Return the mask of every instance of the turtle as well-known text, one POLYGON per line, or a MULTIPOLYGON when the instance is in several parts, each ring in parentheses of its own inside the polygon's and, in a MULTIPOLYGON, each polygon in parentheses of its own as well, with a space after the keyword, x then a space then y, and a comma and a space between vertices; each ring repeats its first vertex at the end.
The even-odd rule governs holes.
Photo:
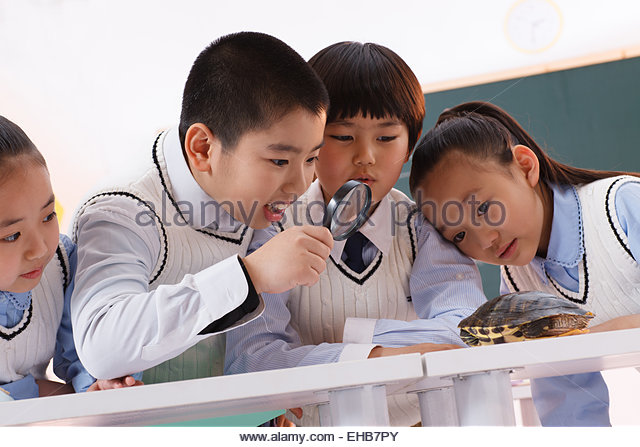
POLYGON ((477 308, 475 312, 460 322, 458 326, 461 338, 468 346, 475 346, 496 344, 549 337, 580 334, 589 332, 586 328, 594 314, 581 308, 575 304, 567 300, 545 292, 535 291, 524 291, 501 295, 490 300, 477 308))

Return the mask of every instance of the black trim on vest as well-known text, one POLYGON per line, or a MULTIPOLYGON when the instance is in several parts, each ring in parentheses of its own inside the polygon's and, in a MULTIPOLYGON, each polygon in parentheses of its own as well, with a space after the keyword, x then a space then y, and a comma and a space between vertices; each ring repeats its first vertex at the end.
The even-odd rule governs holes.
POLYGON ((504 269, 506 273, 508 279, 511 285, 516 292, 520 292, 520 290, 515 283, 515 282, 509 270, 507 265, 504 265, 504 269))
MULTIPOLYGON (((553 280, 545 270, 545 274, 550 283, 557 292, 564 298, 572 302, 580 304, 586 304, 588 296, 589 288, 589 279, 587 263, 586 252, 584 252, 582 262, 583 260, 584 282, 585 284, 582 299, 576 299, 569 296, 560 289, 556 284, 555 280, 553 280)), ((507 276, 507 278, 512 286, 516 292, 520 292, 520 290, 517 286, 509 270, 508 266, 505 265, 503 266, 507 276)))
POLYGON ((56 250, 56 254, 58 258, 61 268, 63 275, 63 293, 67 291, 66 290, 69 284, 69 267, 67 266, 60 246, 58 246, 56 250))
POLYGON ((272 225, 273 226, 279 231, 277 232, 282 232, 284 231, 284 227, 280 221, 275 221, 277 222, 273 222, 272 225))
POLYGON ((624 242, 621 236, 618 232, 614 224, 610 211, 610 194, 613 188, 619 181, 624 180, 621 178, 614 181, 607 190, 605 202, 605 209, 608 221, 611 228, 616 238, 622 247, 632 259, 635 259, 630 249, 624 242))
MULTIPOLYGON (((123 196, 132 199, 137 200, 139 205, 143 205, 149 209, 159 224, 162 232, 164 252, 160 268, 154 277, 150 280, 150 284, 154 282, 160 275, 164 269, 167 261, 168 242, 165 228, 160 218, 152 207, 147 204, 148 203, 130 192, 120 191, 118 192, 114 191, 112 192, 106 192, 95 195, 85 202, 80 209, 83 209, 90 202, 99 197, 108 196, 123 196)), ((77 240, 77 234, 76 236, 76 242, 77 240)))
POLYGON ((375 272, 381 264, 383 256, 383 253, 379 250, 377 258, 378 258, 376 263, 366 275, 360 279, 352 275, 350 271, 344 268, 337 262, 336 262, 332 256, 329 257, 333 263, 339 270, 342 273, 348 278, 355 282, 359 285, 363 285, 375 272))
POLYGON ((572 298, 566 294, 556 285, 554 280, 545 272, 545 274, 556 291, 561 294, 561 296, 573 302, 581 304, 586 304, 588 296, 589 286, 589 280, 587 264, 586 253, 586 248, 582 260, 583 261, 584 281, 585 284, 582 299, 578 299, 572 298))
POLYGON ((0 338, 9 341, 25 330, 29 324, 33 315, 33 297, 27 311, 27 317, 25 322, 22 327, 21 327, 16 331, 10 334, 6 334, 0 331, 0 338))
MULTIPOLYGON (((152 152, 152 158, 160 179, 161 184, 171 203, 174 207, 177 213, 179 214, 186 224, 188 224, 171 193, 169 191, 161 168, 157 157, 158 143, 161 136, 164 132, 159 134, 154 142, 152 152)), ((239 240, 230 238, 230 237, 218 235, 203 229, 193 229, 199 232, 218 239, 238 245, 241 245, 247 230, 248 226, 245 225, 245 227, 242 232, 239 240)))
POLYGON ((237 245, 241 245, 244 237, 249 227, 245 225, 240 236, 239 240, 234 239, 224 236, 218 235, 214 233, 211 233, 203 229, 194 229, 197 231, 204 234, 217 238, 217 239, 232 243, 237 245))
POLYGON ((230 327, 245 316, 256 310, 260 303, 260 298, 245 267, 243 262, 239 256, 236 256, 245 276, 248 286, 248 293, 247 297, 241 305, 208 325, 205 329, 198 333, 198 335, 202 335, 220 332, 230 327))
POLYGON ((414 215, 415 214, 420 210, 416 208, 409 213, 406 223, 410 238, 411 247, 413 259, 414 263, 417 255, 417 252, 416 245, 414 241, 414 236, 413 229, 411 223, 411 221, 414 215))

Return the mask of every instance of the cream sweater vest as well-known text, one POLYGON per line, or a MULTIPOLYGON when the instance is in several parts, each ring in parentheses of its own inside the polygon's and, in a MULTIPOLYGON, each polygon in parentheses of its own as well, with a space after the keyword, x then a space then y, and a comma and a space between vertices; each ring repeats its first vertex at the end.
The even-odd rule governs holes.
POLYGON ((64 304, 64 294, 70 280, 70 273, 68 256, 63 243, 60 241, 55 255, 45 268, 39 284, 32 290, 31 306, 24 312, 22 320, 12 328, 0 327, 0 347, 2 354, 0 358, 0 382, 7 383, 21 379, 30 374, 36 379, 44 379, 47 366, 55 353, 56 338, 62 315, 64 304))
POLYGON ((577 188, 581 208, 583 227, 584 255, 578 266, 579 274, 579 289, 578 294, 563 287, 547 275, 546 282, 541 279, 530 265, 522 266, 502 266, 501 271, 510 291, 541 290, 563 297, 594 313, 595 317, 591 324, 595 325, 619 316, 640 313, 640 267, 633 257, 628 245, 628 239, 621 227, 615 210, 615 198, 618 188, 628 182, 640 182, 638 178, 625 176, 605 179, 593 182, 577 188))
MULTIPOLYGON (((415 220, 417 213, 415 206, 393 206, 399 202, 412 203, 402 192, 394 189, 389 193, 397 224, 390 252, 387 256, 380 252, 360 275, 353 271, 341 260, 330 257, 327 261, 327 267, 316 284, 310 287, 297 287, 290 292, 288 307, 291 313, 291 323, 300 336, 303 344, 341 343, 346 319, 352 317, 379 319, 393 319, 409 321, 418 319, 411 301, 409 283, 412 267, 416 254, 417 240, 415 232, 415 220)), ((405 396, 389 397, 389 414, 391 425, 412 425, 420 421, 419 408, 415 396, 405 396)), ((319 424, 316 407, 305 407, 301 425, 314 426, 319 424)), ((299 209, 306 210, 309 198, 305 194, 300 198, 299 209)), ((305 211, 296 213, 308 224, 313 224, 305 211)), ((286 218, 285 229, 294 219, 286 218)))
MULTIPOLYGON (((172 191, 162 147, 167 132, 162 132, 157 138, 152 151, 152 167, 138 180, 122 188, 110 188, 95 195, 85 203, 78 213, 77 221, 85 208, 104 196, 116 195, 129 198, 145 208, 147 215, 142 221, 147 222, 154 221, 161 243, 161 252, 154 269, 149 278, 149 291, 153 290, 163 284, 178 284, 186 274, 193 274, 236 254, 245 255, 254 232, 249 226, 241 225, 236 232, 221 232, 206 228, 196 229, 189 226, 177 207, 172 191)), ((215 376, 223 374, 225 344, 225 335, 221 334, 206 338, 178 356, 144 372, 143 381, 147 384, 215 376)))

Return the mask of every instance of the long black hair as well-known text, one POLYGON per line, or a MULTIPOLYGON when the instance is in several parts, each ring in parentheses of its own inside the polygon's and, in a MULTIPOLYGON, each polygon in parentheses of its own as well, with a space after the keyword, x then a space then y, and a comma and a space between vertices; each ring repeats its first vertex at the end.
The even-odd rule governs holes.
POLYGON ((505 111, 497 106, 486 102, 467 102, 445 110, 439 117, 435 126, 425 134, 417 146, 413 157, 409 181, 410 189, 414 195, 426 176, 446 154, 456 151, 478 159, 492 159, 505 166, 513 161, 512 147, 519 144, 526 146, 534 152, 539 161, 540 171, 540 180, 546 184, 569 184, 576 185, 589 183, 601 179, 621 175, 631 175, 640 177, 639 173, 593 170, 574 167, 559 162, 548 156, 518 122, 505 111))
POLYGON ((17 125, 3 116, 0 116, 0 183, 3 183, 7 178, 9 169, 17 162, 24 161, 33 161, 46 167, 46 163, 43 156, 22 129, 17 125))

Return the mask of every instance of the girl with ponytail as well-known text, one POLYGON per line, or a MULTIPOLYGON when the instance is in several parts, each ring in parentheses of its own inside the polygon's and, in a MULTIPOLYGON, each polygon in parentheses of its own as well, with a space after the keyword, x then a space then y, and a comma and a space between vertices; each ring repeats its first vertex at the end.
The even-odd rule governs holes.
MULTIPOLYGON (((595 314, 590 332, 640 327, 640 180, 637 173, 581 169, 558 162, 547 155, 515 119, 497 106, 482 102, 468 102, 444 111, 433 128, 420 141, 414 153, 410 178, 411 191, 427 219, 465 254, 477 260, 501 266, 501 293, 542 289, 573 302, 595 314)), ((544 425, 608 425, 608 393, 600 374, 584 374, 532 381, 532 389, 537 409, 544 425)))

